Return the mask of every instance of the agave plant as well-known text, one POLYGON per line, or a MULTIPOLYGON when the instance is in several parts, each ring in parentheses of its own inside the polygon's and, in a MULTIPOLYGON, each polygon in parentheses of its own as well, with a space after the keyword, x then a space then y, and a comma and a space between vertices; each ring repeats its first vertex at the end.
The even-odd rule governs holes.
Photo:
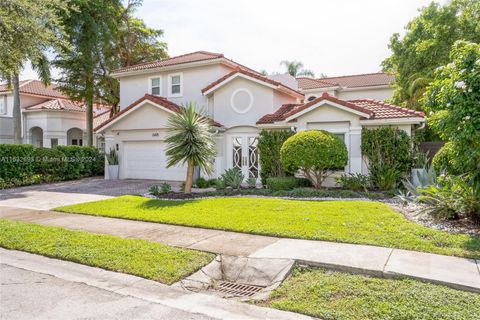
POLYGON ((238 168, 232 168, 227 170, 226 170, 224 174, 223 173, 222 178, 225 182, 225 184, 233 189, 240 189, 242 181, 244 180, 244 176, 238 168))
POLYGON ((191 189, 193 182, 194 167, 198 167, 209 175, 213 170, 213 161, 216 153, 214 135, 209 119, 196 111, 195 103, 189 103, 179 112, 169 117, 167 129, 168 133, 165 140, 167 144, 166 152, 167 158, 167 167, 171 167, 180 164, 187 164, 187 172, 185 184, 185 193, 191 193, 191 189))

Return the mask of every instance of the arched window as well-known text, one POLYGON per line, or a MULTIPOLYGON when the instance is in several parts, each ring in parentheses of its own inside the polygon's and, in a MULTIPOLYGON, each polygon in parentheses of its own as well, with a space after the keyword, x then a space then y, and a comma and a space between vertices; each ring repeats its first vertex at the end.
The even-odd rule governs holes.
POLYGON ((77 128, 72 128, 67 131, 67 145, 71 145, 82 146, 83 144, 83 132, 81 129, 77 128))

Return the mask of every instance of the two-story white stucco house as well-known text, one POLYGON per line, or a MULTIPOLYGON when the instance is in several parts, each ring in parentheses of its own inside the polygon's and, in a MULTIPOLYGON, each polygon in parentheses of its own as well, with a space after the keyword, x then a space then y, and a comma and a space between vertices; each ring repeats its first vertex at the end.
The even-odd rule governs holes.
MULTIPOLYGON (((25 80, 20 82, 19 86, 22 126, 22 135, 23 143, 30 144, 40 147, 53 147, 57 145, 83 145, 86 126, 85 106, 81 103, 77 103, 70 100, 53 86, 46 87, 41 81, 35 80, 25 80)), ((0 144, 8 144, 13 143, 13 94, 10 88, 6 85, 0 85, 0 144)), ((108 119, 110 115, 110 109, 101 105, 97 105, 94 109, 94 122, 97 126, 108 119)), ((103 147, 98 139, 99 147, 103 147)))
POLYGON ((392 94, 392 77, 382 73, 321 79, 300 78, 296 79, 288 75, 265 76, 227 58, 221 54, 200 51, 167 59, 133 66, 114 71, 112 76, 120 81, 120 113, 96 128, 96 132, 105 139, 106 149, 115 148, 119 153, 120 179, 139 178, 181 181, 185 179, 185 167, 166 168, 165 146, 166 126, 168 117, 179 110, 182 104, 194 101, 198 108, 204 110, 215 123, 217 149, 214 177, 221 175, 226 169, 234 167, 241 169, 245 176, 258 177, 260 171, 257 138, 261 129, 283 129, 295 131, 321 129, 334 133, 344 141, 349 153, 349 160, 345 172, 368 172, 362 161, 360 146, 361 130, 366 127, 393 126, 403 129, 410 135, 413 128, 425 122, 422 113, 381 102, 392 94))

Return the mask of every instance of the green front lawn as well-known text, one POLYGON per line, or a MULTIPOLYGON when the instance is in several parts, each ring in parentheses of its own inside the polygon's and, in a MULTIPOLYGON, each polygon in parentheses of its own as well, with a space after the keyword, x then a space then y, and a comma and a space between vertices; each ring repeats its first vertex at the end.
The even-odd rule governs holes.
POLYGON ((128 239, 79 231, 73 231, 57 227, 51 227, 28 223, 0 219, 0 246, 9 249, 19 250, 65 260, 118 272, 126 273, 158 281, 167 284, 171 284, 191 274, 210 262, 215 255, 197 251, 172 247, 142 240, 128 239))
POLYGON ((159 200, 135 196, 123 196, 117 198, 57 208, 57 211, 148 221, 251 233, 292 238, 311 239, 383 246, 466 257, 480 258, 480 237, 449 233, 426 228, 408 220, 385 204, 377 202, 357 201, 306 201, 263 198, 219 198, 183 201, 159 200))
POLYGON ((438 285, 430 284, 415 280, 405 279, 384 279, 338 272, 326 271, 319 269, 304 269, 296 268, 290 277, 277 289, 273 293, 269 300, 263 305, 284 310, 302 313, 327 320, 374 319, 382 320, 387 319, 427 319, 431 320, 444 319, 477 319, 480 314, 480 294, 465 292, 438 285))

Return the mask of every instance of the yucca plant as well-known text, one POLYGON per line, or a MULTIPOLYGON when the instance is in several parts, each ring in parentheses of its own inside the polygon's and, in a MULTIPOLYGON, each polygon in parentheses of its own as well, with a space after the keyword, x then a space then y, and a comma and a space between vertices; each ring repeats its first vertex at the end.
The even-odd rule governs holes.
POLYGON ((108 154, 106 154, 107 163, 110 165, 117 165, 119 164, 118 155, 115 149, 111 148, 108 154))
POLYGON ((185 184, 185 193, 191 193, 191 189, 193 181, 194 168, 197 167, 209 175, 213 170, 213 161, 216 154, 214 135, 209 118, 197 112, 194 103, 188 103, 180 112, 170 116, 168 120, 167 130, 168 132, 165 140, 167 144, 166 152, 167 160, 167 167, 171 167, 177 165, 187 165, 187 172, 185 184))

